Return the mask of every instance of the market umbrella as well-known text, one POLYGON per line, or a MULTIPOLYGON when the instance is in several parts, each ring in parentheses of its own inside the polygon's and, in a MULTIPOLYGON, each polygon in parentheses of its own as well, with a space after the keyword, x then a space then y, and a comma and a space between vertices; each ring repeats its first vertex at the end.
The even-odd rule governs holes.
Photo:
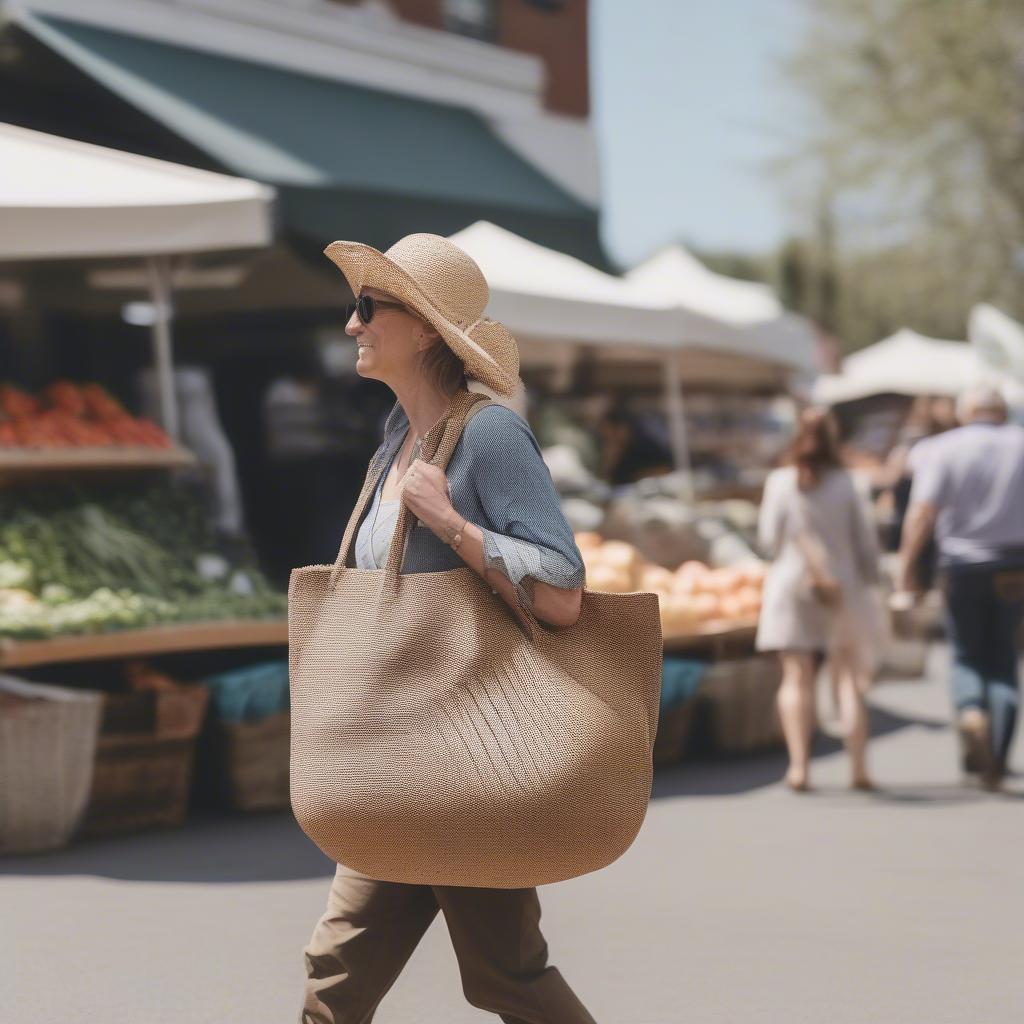
POLYGON ((154 313, 153 330, 154 356, 159 377, 163 426, 176 439, 178 430, 172 376, 170 255, 175 254, 267 246, 272 239, 273 190, 259 183, 67 139, 7 124, 0 124, 0 260, 27 260, 84 257, 137 256, 145 258, 154 313))

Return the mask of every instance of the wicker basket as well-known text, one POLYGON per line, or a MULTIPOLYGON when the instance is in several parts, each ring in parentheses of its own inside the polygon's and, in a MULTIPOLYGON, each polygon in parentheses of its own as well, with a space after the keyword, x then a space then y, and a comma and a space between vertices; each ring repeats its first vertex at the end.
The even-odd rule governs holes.
POLYGON ((89 794, 102 705, 102 693, 29 683, 9 676, 0 676, 0 852, 7 854, 54 849, 66 845, 82 817, 89 794))
POLYGON ((745 753, 780 747, 784 742, 776 705, 776 696, 781 680, 781 667, 777 656, 766 654, 747 658, 713 663, 702 681, 697 699, 702 712, 701 719, 712 748, 722 753, 745 753))
POLYGON ((242 811, 276 810, 290 807, 289 769, 290 765, 290 713, 283 712, 255 721, 218 723, 223 750, 223 778, 224 798, 229 806, 242 811))
POLYGON ((103 729, 98 742, 90 801, 80 833, 84 836, 101 836, 182 824, 187 813, 196 741, 209 696, 205 686, 183 685, 173 689, 123 694, 106 694, 103 729))

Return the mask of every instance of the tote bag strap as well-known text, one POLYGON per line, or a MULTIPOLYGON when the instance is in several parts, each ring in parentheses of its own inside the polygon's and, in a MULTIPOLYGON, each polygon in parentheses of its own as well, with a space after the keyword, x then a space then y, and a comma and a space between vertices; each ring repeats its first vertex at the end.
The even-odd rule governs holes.
MULTIPOLYGON (((477 402, 487 399, 484 395, 463 390, 456 393, 447 416, 436 424, 423 439, 421 458, 445 468, 461 434, 467 413, 477 402)), ((349 520, 329 578, 329 585, 332 590, 336 584, 339 573, 346 565, 354 540, 357 528, 372 498, 384 469, 383 465, 376 473, 368 473, 364 486, 349 520)), ((396 524, 388 559, 395 547, 395 538, 402 537, 401 549, 403 554, 409 518, 404 503, 396 524)))
POLYGON ((380 465, 375 472, 369 470, 346 527, 341 544, 330 574, 330 586, 333 590, 339 570, 346 564, 358 525, 362 518, 372 498, 385 467, 380 465))
MULTIPOLYGON (((470 411, 478 402, 486 401, 486 395, 467 391, 459 391, 453 400, 447 419, 426 435, 421 451, 421 459, 443 470, 447 468, 448 463, 461 436, 470 411)), ((402 503, 389 547, 388 559, 384 569, 384 586, 381 593, 393 592, 397 589, 401 567, 409 534, 414 518, 407 506, 402 503)))
MULTIPOLYGON (((467 391, 460 393, 453 402, 452 410, 436 447, 430 455, 432 437, 425 438, 422 458, 445 471, 466 425, 472 417, 492 402, 483 395, 467 391)), ((401 567, 409 534, 414 517, 403 503, 393 533, 380 594, 385 599, 395 594, 399 585, 401 567)), ((530 610, 517 604, 511 611, 529 639, 533 639, 540 624, 530 610)))

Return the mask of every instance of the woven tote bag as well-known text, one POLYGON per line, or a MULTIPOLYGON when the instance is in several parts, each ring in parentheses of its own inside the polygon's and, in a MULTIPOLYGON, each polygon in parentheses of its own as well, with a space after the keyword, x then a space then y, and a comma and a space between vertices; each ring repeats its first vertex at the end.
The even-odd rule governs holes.
MULTIPOLYGON (((584 592, 580 619, 570 628, 545 628, 528 614, 522 623, 471 567, 402 575, 400 567, 413 515, 402 505, 385 570, 363 570, 346 565, 359 521, 379 481, 379 471, 368 476, 345 531, 336 564, 295 568, 289 580, 289 652, 291 699, 291 804, 300 827, 329 858, 378 880, 416 884, 518 888, 565 880, 609 865, 630 846, 642 825, 650 795, 661 676, 662 643, 657 595, 584 592)), ((445 419, 424 438, 423 457, 445 470, 473 405, 485 396, 460 390, 445 419)))

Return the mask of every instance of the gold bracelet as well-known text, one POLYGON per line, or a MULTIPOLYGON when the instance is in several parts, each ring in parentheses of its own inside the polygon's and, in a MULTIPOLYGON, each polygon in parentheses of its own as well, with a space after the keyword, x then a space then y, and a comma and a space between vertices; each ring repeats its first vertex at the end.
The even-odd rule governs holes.
POLYGON ((457 551, 464 538, 463 532, 468 524, 468 520, 464 519, 461 527, 455 528, 445 523, 443 527, 446 541, 453 550, 457 551))

